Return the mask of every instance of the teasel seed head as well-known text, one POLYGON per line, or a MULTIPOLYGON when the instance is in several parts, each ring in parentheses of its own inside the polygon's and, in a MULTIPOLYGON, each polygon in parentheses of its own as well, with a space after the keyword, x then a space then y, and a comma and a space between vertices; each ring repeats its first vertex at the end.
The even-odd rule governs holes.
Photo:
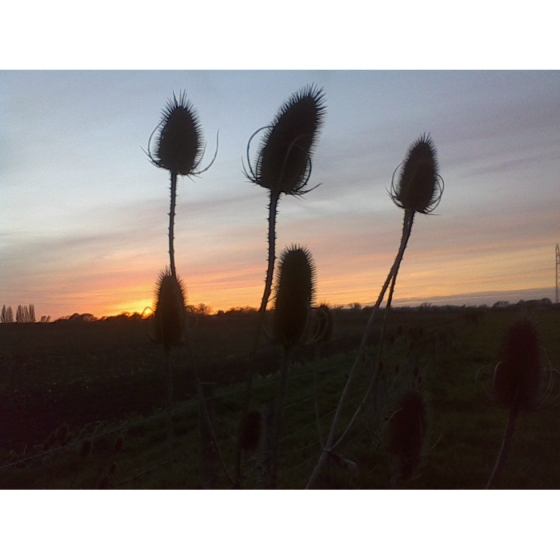
POLYGON ((444 187, 444 182, 438 172, 439 168, 434 144, 429 135, 424 134, 411 145, 404 161, 395 170, 391 184, 390 196, 396 205, 403 209, 426 214, 430 213, 439 205, 444 187), (396 186, 394 182, 395 174, 400 167, 400 174, 396 186))
POLYGON ((313 338, 310 342, 316 344, 324 344, 331 340, 334 326, 333 313, 327 304, 320 304, 315 310, 315 318, 317 323, 316 332, 313 338))
POLYGON ((306 328, 314 295, 315 275, 315 266, 310 251, 303 247, 293 245, 284 250, 279 258, 275 297, 274 324, 274 338, 285 347, 291 348, 300 342, 306 328))
POLYGON ((179 175, 190 175, 195 173, 202 157, 202 134, 198 116, 191 103, 187 100, 186 93, 182 91, 178 98, 173 93, 173 98, 169 99, 162 113, 161 121, 152 134, 148 143, 148 156, 155 166, 166 169, 179 175), (151 153, 150 145, 152 137, 157 131, 155 157, 151 153))
POLYGON ((255 451, 259 446, 262 433, 262 415, 260 411, 256 409, 251 409, 246 416, 243 426, 243 430, 241 444, 242 449, 246 451, 255 451))
POLYGON ((244 174, 254 183, 270 190, 277 195, 281 194, 302 195, 310 191, 305 189, 311 174, 311 159, 319 131, 322 125, 326 108, 324 104, 324 94, 322 89, 312 85, 303 88, 292 96, 280 109, 271 125, 264 127, 266 131, 260 146, 254 168, 252 167, 249 156, 249 149, 252 138, 263 129, 259 129, 250 139, 247 148, 247 156, 249 171, 244 174))
POLYGON ((154 340, 158 343, 163 344, 165 352, 173 346, 178 346, 184 341, 186 332, 186 317, 184 288, 180 279, 173 275, 167 267, 160 275, 156 287, 156 299, 154 317, 154 340))
POLYGON ((510 409, 515 405, 521 410, 529 410, 535 408, 539 402, 541 380, 543 371, 541 360, 541 345, 535 325, 529 319, 520 319, 509 328, 504 337, 500 353, 500 360, 494 370, 494 388, 496 400, 500 405, 510 409))
POLYGON ((402 481, 409 480, 417 469, 422 457, 422 450, 425 440, 427 423, 426 418, 426 409, 423 397, 419 392, 410 389, 402 398, 397 409, 390 418, 388 426, 389 433, 388 450, 399 458, 398 478, 402 481))

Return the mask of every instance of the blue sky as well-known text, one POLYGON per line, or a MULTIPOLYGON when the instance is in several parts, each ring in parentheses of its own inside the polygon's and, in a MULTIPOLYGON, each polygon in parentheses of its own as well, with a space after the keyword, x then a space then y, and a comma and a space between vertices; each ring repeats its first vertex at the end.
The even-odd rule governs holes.
POLYGON ((322 185, 301 199, 282 198, 279 208, 277 249, 296 242, 307 246, 317 262, 317 299, 334 304, 374 301, 398 247, 402 215, 387 196, 392 174, 405 155, 409 145, 423 133, 432 134, 446 188, 435 216, 418 216, 397 284, 396 303, 420 302, 434 298, 460 303, 488 301, 470 294, 493 292, 489 300, 512 289, 528 297, 554 297, 554 248, 560 237, 558 230, 560 159, 560 71, 305 71, 0 71, 0 205, 1 299, 7 305, 34 303, 39 315, 59 316, 79 311, 101 315, 140 310, 151 303, 156 276, 167 262, 168 173, 151 165, 143 150, 169 96, 184 90, 198 112, 207 146, 203 166, 212 159, 219 130, 219 152, 214 165, 200 178, 180 179, 176 226, 177 271, 186 282, 189 303, 205 302, 216 310, 241 305, 258 306, 265 272, 267 192, 244 179, 241 164, 250 134, 269 123, 290 95, 311 82, 324 89, 328 110, 315 153, 311 183, 322 185))

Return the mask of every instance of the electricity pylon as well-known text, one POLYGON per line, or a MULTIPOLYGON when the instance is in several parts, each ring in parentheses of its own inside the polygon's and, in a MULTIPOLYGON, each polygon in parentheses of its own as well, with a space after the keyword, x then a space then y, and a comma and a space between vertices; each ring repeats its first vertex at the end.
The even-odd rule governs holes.
POLYGON ((559 291, 560 269, 560 249, 559 244, 556 244, 556 298, 555 303, 558 304, 559 302, 559 291))

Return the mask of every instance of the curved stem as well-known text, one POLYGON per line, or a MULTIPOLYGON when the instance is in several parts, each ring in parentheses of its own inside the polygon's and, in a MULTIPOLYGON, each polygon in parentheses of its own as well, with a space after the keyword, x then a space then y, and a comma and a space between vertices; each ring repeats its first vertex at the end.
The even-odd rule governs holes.
POLYGON ((486 489, 495 489, 499 484, 511 444, 512 437, 515 429, 516 421, 519 411, 519 407, 517 403, 517 397, 516 397, 510 411, 507 424, 500 451, 492 474, 486 486, 486 489))
POLYGON ((170 202, 169 225, 169 247, 170 265, 171 275, 176 276, 175 260, 174 255, 174 223, 176 203, 177 178, 177 174, 175 171, 171 171, 171 197, 170 202))
POLYGON ((268 225, 268 263, 264 289, 259 314, 258 323, 250 354, 244 404, 240 421, 238 433, 236 460, 236 468, 235 487, 240 488, 241 470, 241 462, 242 452, 241 443, 244 421, 250 406, 254 365, 255 357, 263 328, 267 305, 272 289, 272 284, 275 260, 276 220, 278 204, 280 196, 280 192, 271 191, 270 195, 268 225))
POLYGON ((402 235, 399 249, 397 255, 373 308, 362 338, 358 352, 348 377, 335 413, 325 447, 321 453, 317 464, 310 478, 306 487, 308 489, 313 487, 326 462, 328 455, 332 448, 340 415, 348 395, 350 387, 365 350, 368 339, 373 326, 373 320, 378 309, 383 299, 390 282, 396 277, 405 252, 408 241, 410 237, 414 219, 414 210, 405 210, 402 235))

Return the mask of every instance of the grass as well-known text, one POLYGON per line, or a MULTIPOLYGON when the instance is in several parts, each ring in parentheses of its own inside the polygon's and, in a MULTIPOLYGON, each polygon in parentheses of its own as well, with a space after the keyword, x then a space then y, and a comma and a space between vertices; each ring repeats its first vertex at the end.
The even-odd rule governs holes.
MULTIPOLYGON (((95 488, 106 475, 112 488, 167 488, 165 398, 161 374, 160 349, 145 337, 145 324, 100 322, 67 329, 65 324, 41 325, 0 325, 0 352, 3 378, 0 393, 4 414, 0 465, 13 464, 0 470, 1 488, 95 488), (70 443, 40 456, 46 437, 65 421, 70 427, 70 443), (10 411, 19 411, 21 419, 27 415, 27 432, 21 431, 17 441, 10 411), (85 459, 79 456, 80 442, 88 436, 93 442, 92 454, 85 459), (113 451, 114 440, 123 433, 125 445, 120 454, 113 451), (36 408, 35 400, 54 399, 51 407, 36 408)), ((460 312, 396 310, 390 315, 388 329, 394 335, 383 359, 387 387, 391 385, 397 365, 400 373, 385 411, 370 407, 354 426, 321 477, 319 487, 389 489, 397 461, 385 450, 381 421, 387 417, 402 391, 414 382, 411 372, 417 365, 422 379, 421 390, 427 401, 429 430, 420 471, 404 488, 483 489, 489 477, 503 437, 507 412, 488 401, 475 379, 478 368, 494 365, 503 334, 517 316, 513 311, 487 312, 478 325, 464 319, 460 312), (340 458, 357 463, 358 476, 354 476, 340 458), (444 343, 437 339, 437 332, 452 333, 444 343)), ((314 410, 313 370, 317 368, 319 413, 324 436, 332 419, 345 379, 354 359, 356 345, 350 335, 364 324, 364 312, 338 313, 331 351, 316 365, 304 351, 297 356, 288 380, 283 434, 280 443, 278 488, 304 488, 321 451, 314 410)), ((227 467, 233 471, 239 418, 244 392, 242 373, 246 346, 235 352, 236 338, 251 332, 256 316, 240 318, 202 318, 197 327, 198 368, 205 381, 215 381, 214 426, 227 467)), ((559 403, 545 409, 520 416, 501 487, 560 489, 560 476, 555 468, 560 458, 560 433, 557 428, 559 403)), ((198 488, 200 483, 200 453, 199 406, 189 375, 189 362, 181 350, 176 351, 173 364, 180 391, 176 391, 173 450, 175 487, 198 488)), ((253 405, 272 404, 277 389, 281 352, 265 342, 259 349, 260 368, 254 382, 253 405)), ((560 363, 560 310, 534 312, 546 352, 554 367, 560 363)), ((357 372, 339 427, 342 431, 362 397, 369 375, 365 364, 357 372)), ((245 488, 257 487, 258 453, 249 453, 245 459, 245 488)), ((215 488, 229 488, 229 483, 218 466, 215 488)), ((377 348, 373 344, 367 354, 374 356, 377 348)))

